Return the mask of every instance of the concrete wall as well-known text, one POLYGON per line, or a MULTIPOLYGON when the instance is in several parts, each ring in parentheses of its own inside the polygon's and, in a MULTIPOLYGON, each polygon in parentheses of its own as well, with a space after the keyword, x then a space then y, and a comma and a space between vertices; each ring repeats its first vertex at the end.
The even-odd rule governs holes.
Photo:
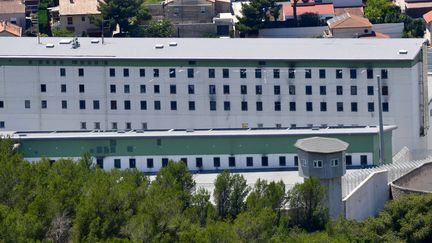
POLYGON ((408 173, 391 183, 391 190, 393 198, 397 198, 406 194, 410 194, 414 193, 419 194, 432 193, 432 161, 423 165, 415 169, 408 173))
POLYGON ((384 208, 384 204, 389 200, 388 171, 379 171, 371 174, 358 186, 349 194, 343 199, 344 206, 345 210, 345 217, 348 219, 362 220, 368 217, 378 215, 376 214, 384 208))
POLYGON ((392 38, 401 38, 404 26, 404 24, 402 23, 390 23, 386 24, 377 24, 373 25, 372 30, 388 35, 392 38))
POLYGON ((366 27, 368 28, 350 28, 338 29, 334 29, 332 30, 332 34, 334 38, 358 38, 358 36, 366 34, 370 34, 372 32, 370 27, 366 27))
POLYGON ((363 5, 362 0, 332 0, 334 7, 358 7, 363 5))
POLYGON ((216 33, 216 25, 212 23, 192 23, 190 24, 179 24, 175 25, 176 31, 177 31, 176 36, 181 37, 205 37, 211 35, 215 35, 216 33))
POLYGON ((310 27, 288 28, 281 28, 263 29, 259 30, 259 37, 264 38, 313 38, 322 35, 324 30, 328 28, 325 26, 320 26, 318 27, 310 27))

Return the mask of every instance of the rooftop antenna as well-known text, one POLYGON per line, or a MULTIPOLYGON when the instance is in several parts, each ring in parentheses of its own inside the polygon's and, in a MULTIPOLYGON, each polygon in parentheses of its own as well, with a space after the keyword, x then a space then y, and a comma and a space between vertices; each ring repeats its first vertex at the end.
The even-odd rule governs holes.
POLYGON ((40 37, 40 33, 37 33, 37 38, 38 44, 41 44, 40 37))

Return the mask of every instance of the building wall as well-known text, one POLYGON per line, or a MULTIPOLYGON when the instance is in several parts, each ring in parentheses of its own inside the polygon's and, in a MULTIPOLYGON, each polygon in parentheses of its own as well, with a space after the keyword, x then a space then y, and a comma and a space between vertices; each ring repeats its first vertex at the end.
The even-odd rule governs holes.
POLYGON ((73 32, 78 36, 86 36, 90 33, 96 32, 100 32, 101 27, 100 26, 96 26, 90 22, 90 16, 92 15, 70 15, 72 16, 64 15, 60 15, 60 26, 73 32), (70 17, 72 18, 72 22, 70 25, 68 22, 68 18, 70 17))
POLYGON ((25 12, 21 13, 17 13, 5 14, 0 14, 0 20, 4 20, 9 21, 23 28, 24 30, 26 27, 26 25, 25 12))
POLYGON ((213 18, 216 14, 215 13, 215 5, 213 2, 204 0, 182 0, 178 1, 176 0, 164 6, 164 16, 174 23, 174 24, 179 23, 211 23, 213 18))
POLYGON ((254 62, 201 62, 197 65, 189 65, 187 61, 157 62, 138 62, 134 61, 112 62, 106 64, 102 61, 78 61, 74 64, 66 60, 62 64, 58 61, 33 61, 31 65, 26 61, 15 63, 6 60, 0 64, 0 100, 4 102, 4 107, 0 109, 1 115, 0 122, 4 122, 3 130, 61 130, 114 129, 113 125, 117 123, 117 129, 136 129, 209 128, 270 127, 360 125, 378 125, 377 88, 376 79, 366 79, 366 67, 373 67, 374 77, 384 69, 388 70, 388 79, 383 79, 382 85, 388 87, 388 95, 383 95, 383 102, 389 102, 389 111, 384 113, 384 123, 398 126, 393 138, 393 150, 398 151, 405 145, 411 149, 424 149, 427 143, 420 135, 420 120, 421 114, 418 95, 421 91, 418 82, 421 70, 421 64, 401 63, 310 62, 306 63, 298 62, 290 64, 269 62, 262 68, 254 62), (288 78, 288 69, 290 65, 296 65, 296 78, 288 78), (357 69, 357 79, 350 79, 350 68, 357 69), (326 78, 321 80, 318 76, 319 69, 326 69, 326 78), (305 78, 305 69, 312 69, 312 79, 305 78), (209 67, 215 69, 215 78, 208 78, 209 67), (176 68, 176 78, 169 78, 170 68, 176 68), (343 79, 336 79, 336 69, 342 69, 343 79), (229 78, 222 78, 223 68, 229 69, 229 78), (242 67, 246 69, 247 78, 239 78, 242 67), (193 68, 194 78, 187 78, 188 68, 193 68), (374 102, 374 112, 368 112, 368 102, 374 102), (255 78, 255 69, 261 69, 262 78, 255 78), (273 78, 274 69, 279 69, 281 78, 273 78), (229 85, 231 94, 223 94, 224 85, 229 85), (155 110, 154 101, 161 101, 161 110, 155 110), (343 111, 337 111, 336 102, 343 102, 343 111), (195 102, 195 110, 188 110, 189 101, 195 102), (153 77, 153 69, 159 69, 160 78, 153 77), (110 68, 115 68, 116 77, 109 77, 110 68), (176 94, 170 94, 170 85, 176 85, 176 94), (326 86, 326 95, 320 95, 320 86, 326 86), (306 102, 312 102, 312 111, 306 111, 306 102), (321 101, 326 103, 327 111, 320 111, 321 101), (99 101, 100 105, 99 109, 94 109, 92 101, 99 101), (351 111, 351 103, 357 103, 358 111, 351 111), (129 69, 129 77, 123 77, 123 68, 129 69), (312 86, 312 94, 306 95, 306 86, 312 86), (189 84, 194 86, 194 94, 188 94, 189 84), (209 94, 210 84, 215 86, 215 94, 209 94), (261 84, 262 94, 256 94, 256 86, 261 84), (343 94, 337 96, 337 86, 342 86, 343 94), (262 102, 263 110, 257 112, 257 102, 262 102), (117 110, 110 107, 111 101, 117 101, 117 110), (225 101, 230 101, 230 110, 224 110, 225 101), (368 85, 374 89, 374 95, 368 95, 368 85), (85 109, 80 109, 79 100, 85 101, 85 109), (290 110, 290 102, 295 102, 296 111, 290 110), (78 76, 78 68, 84 69, 84 76, 78 76), (357 95, 351 94, 351 85, 357 89, 357 95), (177 102, 176 110, 171 109, 171 101, 177 102), (60 76, 60 68, 65 68, 66 76, 60 76), (145 77, 139 77, 140 69, 145 69, 145 77), (216 102, 216 110, 209 110, 212 102, 216 102), (275 110, 275 102, 280 102, 281 110, 275 110), (242 85, 246 87, 248 94, 241 94, 242 85), (295 88, 295 94, 289 94, 290 85, 295 88), (67 101, 67 109, 62 108, 62 100, 67 101), (146 109, 141 109, 141 101, 146 101, 146 109), (247 110, 242 110, 242 102, 247 102, 247 110), (124 106, 125 101, 130 101, 130 110, 124 106), (42 101, 47 101, 47 108, 41 108, 42 101), (116 86, 116 93, 111 93, 111 85, 116 86), (30 101, 30 108, 25 108, 25 100, 30 101), (274 92, 275 87, 280 87, 280 95, 274 92), (41 84, 46 86, 46 92, 41 92, 41 84), (61 92, 61 85, 66 85, 66 92, 61 92), (160 93, 154 93, 155 86, 159 86, 160 93), (84 92, 79 91, 79 85, 84 85, 84 92), (145 85, 145 93, 141 93, 141 85, 145 85), (129 93, 125 91, 125 85, 129 85, 129 93), (95 123, 100 123, 98 129, 95 123))
POLYGON ((358 38, 358 36, 366 34, 370 34, 372 32, 372 28, 370 27, 368 28, 353 28, 339 29, 341 28, 336 29, 332 29, 332 31, 333 37, 338 38, 358 38))
POLYGON ((334 7, 358 7, 363 6, 363 4, 362 0, 332 0, 334 7))

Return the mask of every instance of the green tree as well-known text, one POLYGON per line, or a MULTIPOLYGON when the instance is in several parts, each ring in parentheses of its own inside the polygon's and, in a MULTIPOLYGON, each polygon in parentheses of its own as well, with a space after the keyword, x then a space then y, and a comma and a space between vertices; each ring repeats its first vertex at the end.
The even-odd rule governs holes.
POLYGON ((52 36, 55 37, 74 37, 75 35, 75 33, 59 27, 53 27, 52 30, 52 36))
POLYGON ((172 37, 176 34, 176 30, 174 26, 169 20, 165 19, 161 20, 153 20, 149 21, 147 25, 144 26, 142 32, 143 32, 142 36, 147 37, 172 37))
POLYGON ((375 24, 380 23, 391 23, 402 22, 405 18, 403 14, 401 14, 400 8, 391 2, 386 0, 367 0, 366 6, 364 10, 365 15, 371 22, 375 24))
POLYGON ((299 24, 301 27, 305 27, 318 26, 322 25, 322 24, 321 20, 318 14, 314 13, 305 13, 301 15, 300 14, 300 19, 299 24))
POLYGON ((276 4, 276 0, 253 0, 248 3, 242 3, 242 17, 238 17, 238 22, 236 25, 238 29, 242 32, 252 35, 258 34, 258 30, 264 26, 264 25, 270 21, 269 15, 271 16, 277 21, 280 11, 281 5, 276 4))
POLYGON ((242 242, 266 242, 274 233, 275 227, 276 215, 273 210, 269 208, 265 208, 256 210, 243 212, 239 214, 234 223, 234 230, 242 242))
POLYGON ((289 206, 292 216, 293 224, 301 227, 306 230, 311 231, 323 229, 328 220, 328 210, 325 205, 326 189, 325 187, 321 186, 319 180, 313 177, 311 177, 304 180, 304 183, 296 184, 288 193, 288 202, 289 206))
POLYGON ((421 19, 413 19, 409 17, 407 17, 406 22, 405 20, 404 27, 403 38, 423 38, 425 29, 426 27, 424 21, 421 19))

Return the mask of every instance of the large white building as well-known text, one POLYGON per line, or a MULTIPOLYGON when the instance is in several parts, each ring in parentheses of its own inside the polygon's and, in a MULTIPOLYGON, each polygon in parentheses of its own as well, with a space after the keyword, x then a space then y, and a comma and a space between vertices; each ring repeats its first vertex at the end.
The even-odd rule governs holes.
POLYGON ((393 138, 393 152, 397 151, 404 146, 414 149, 427 149, 426 133, 428 129, 427 86, 427 56, 425 42, 420 39, 394 39, 378 40, 356 39, 136 39, 105 39, 104 45, 99 39, 79 38, 79 45, 74 45, 71 40, 55 38, 42 38, 38 44, 37 38, 0 38, 0 130, 37 131, 68 130, 192 129, 205 128, 351 126, 372 126, 378 123, 378 99, 377 74, 382 78, 382 105, 385 125, 397 125, 393 138))

